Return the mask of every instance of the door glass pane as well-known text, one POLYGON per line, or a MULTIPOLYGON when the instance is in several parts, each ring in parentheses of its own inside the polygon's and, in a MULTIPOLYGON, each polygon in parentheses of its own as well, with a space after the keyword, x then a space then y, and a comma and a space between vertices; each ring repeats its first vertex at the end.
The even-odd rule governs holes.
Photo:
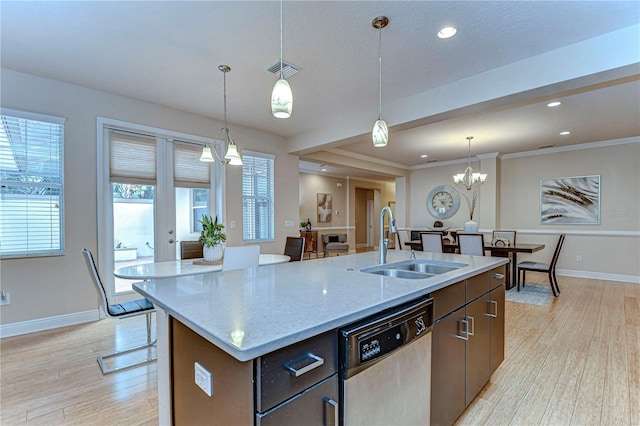
MULTIPOLYGON (((200 221, 203 215, 208 214, 209 189, 193 188, 181 188, 177 187, 175 196, 176 204, 176 235, 178 241, 197 241, 200 235, 202 228, 200 221)), ((180 243, 176 244, 176 259, 180 259, 180 243)))
MULTIPOLYGON (((154 205, 156 188, 152 185, 145 185, 121 183, 112 183, 113 201, 114 269, 137 264, 154 262, 154 205)), ((131 285, 133 281, 115 278, 115 290, 116 294, 132 290, 131 285)))

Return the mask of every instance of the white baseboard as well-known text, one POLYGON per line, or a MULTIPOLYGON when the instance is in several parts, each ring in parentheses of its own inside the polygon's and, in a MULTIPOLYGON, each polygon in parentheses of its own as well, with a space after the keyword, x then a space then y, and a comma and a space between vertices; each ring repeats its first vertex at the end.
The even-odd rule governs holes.
POLYGON ((100 309, 93 310, 38 319, 14 323, 0 325, 0 338, 15 336, 73 325, 96 321, 100 319, 100 309))
POLYGON ((582 278, 603 280, 610 281, 628 282, 633 283, 640 284, 640 277, 638 276, 606 273, 585 271, 561 269, 556 270, 557 275, 564 276, 568 276, 582 278))

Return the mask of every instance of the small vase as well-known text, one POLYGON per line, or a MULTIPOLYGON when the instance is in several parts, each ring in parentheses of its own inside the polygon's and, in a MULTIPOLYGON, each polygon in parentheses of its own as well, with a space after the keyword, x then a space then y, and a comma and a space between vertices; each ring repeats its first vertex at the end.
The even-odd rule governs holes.
POLYGON ((203 247, 203 255, 205 261, 216 261, 221 259, 223 255, 223 248, 222 244, 217 244, 213 246, 207 246, 203 247))
POLYGON ((464 232, 467 233, 477 233, 478 231, 478 223, 471 220, 468 221, 464 223, 464 232))

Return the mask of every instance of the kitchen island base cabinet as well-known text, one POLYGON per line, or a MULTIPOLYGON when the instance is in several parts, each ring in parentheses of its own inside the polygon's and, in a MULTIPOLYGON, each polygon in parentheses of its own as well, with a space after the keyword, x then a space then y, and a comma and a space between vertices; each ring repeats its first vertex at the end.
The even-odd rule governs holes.
POLYGON ((436 319, 433 330, 432 367, 431 425, 452 425, 460 415, 487 383, 491 375, 504 359, 504 309, 505 303, 504 266, 466 280, 464 298, 459 291, 452 292, 453 286, 432 293, 434 300, 434 312, 437 305, 446 306, 463 306, 450 313, 439 311, 442 317, 436 319))
POLYGON ((176 319, 171 317, 171 375, 172 419, 174 425, 254 425, 258 426, 293 425, 334 425, 339 417, 337 359, 337 335, 335 331, 327 332, 249 361, 241 362, 217 347, 176 319), (207 395, 195 382, 195 362, 212 374, 212 396, 207 395))
POLYGON ((253 424, 253 362, 241 362, 230 356, 178 321, 172 318, 171 325, 171 376, 173 425, 179 426, 206 425, 246 425, 253 424), (212 396, 210 397, 195 384, 195 361, 212 374, 212 396))

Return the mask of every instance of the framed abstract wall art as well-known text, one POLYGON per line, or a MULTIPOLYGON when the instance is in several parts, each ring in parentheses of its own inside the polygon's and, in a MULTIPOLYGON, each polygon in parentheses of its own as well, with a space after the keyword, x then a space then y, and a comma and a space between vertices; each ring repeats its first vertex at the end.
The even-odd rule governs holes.
POLYGON ((332 222, 332 194, 317 193, 317 222, 319 223, 332 222))
POLYGON ((577 225, 594 224, 600 224, 600 175, 592 175, 590 176, 583 176, 541 179, 540 188, 540 198, 541 224, 573 224, 577 225))

